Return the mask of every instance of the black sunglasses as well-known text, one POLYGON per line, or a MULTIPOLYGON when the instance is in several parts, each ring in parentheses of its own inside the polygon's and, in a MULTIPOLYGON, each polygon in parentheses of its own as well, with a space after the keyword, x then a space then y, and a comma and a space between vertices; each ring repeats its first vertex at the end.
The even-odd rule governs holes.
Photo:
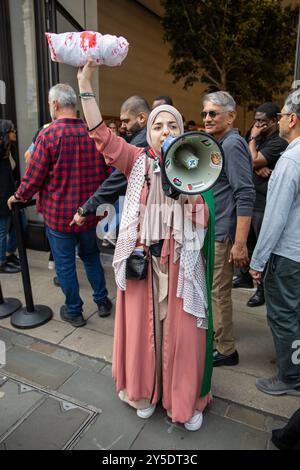
POLYGON ((203 119, 205 119, 207 116, 208 114, 211 118, 215 118, 218 114, 219 115, 227 112, 217 112, 212 110, 207 112, 203 111, 200 114, 203 119))

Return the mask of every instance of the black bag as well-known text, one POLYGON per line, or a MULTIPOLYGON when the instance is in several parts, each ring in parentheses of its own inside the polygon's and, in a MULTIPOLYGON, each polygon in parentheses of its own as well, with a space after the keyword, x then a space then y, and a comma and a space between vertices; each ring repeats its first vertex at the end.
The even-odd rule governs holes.
POLYGON ((152 256, 160 258, 162 249, 164 241, 163 239, 157 243, 150 246, 150 251, 152 256))
POLYGON ((146 278, 147 276, 149 260, 147 253, 143 249, 143 252, 137 252, 133 251, 127 260, 126 265, 126 278, 133 280, 141 280, 146 278))

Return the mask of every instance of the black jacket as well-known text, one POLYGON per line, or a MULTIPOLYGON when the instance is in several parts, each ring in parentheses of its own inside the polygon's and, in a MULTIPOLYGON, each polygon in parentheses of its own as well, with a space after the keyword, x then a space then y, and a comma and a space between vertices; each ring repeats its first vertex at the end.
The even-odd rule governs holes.
POLYGON ((11 215, 11 211, 9 209, 7 205, 7 201, 9 197, 13 194, 15 190, 15 186, 13 173, 8 155, 9 155, 10 146, 8 136, 8 131, 14 127, 11 121, 0 119, 0 216, 5 217, 11 215))
MULTIPOLYGON (((127 179, 125 175, 116 169, 101 185, 89 199, 83 204, 83 208, 86 213, 95 213, 99 205, 106 203, 114 204, 120 196, 124 196, 126 192, 127 186, 127 179)), ((134 136, 130 142, 130 144, 143 148, 143 147, 147 148, 148 146, 146 139, 146 126, 134 136)))

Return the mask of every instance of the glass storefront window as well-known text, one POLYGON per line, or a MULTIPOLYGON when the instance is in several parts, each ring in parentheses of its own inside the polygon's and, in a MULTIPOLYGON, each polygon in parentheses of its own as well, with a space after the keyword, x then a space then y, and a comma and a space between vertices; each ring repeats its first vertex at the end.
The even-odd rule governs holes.
MULTIPOLYGON (((25 152, 31 143, 34 135, 39 127, 38 114, 37 89, 36 54, 36 47, 34 13, 34 4, 33 0, 10 0, 10 9, 11 29, 13 56, 14 82, 17 120, 16 127, 17 125, 20 166, 21 177, 25 171, 25 162, 23 157, 25 152)), ((42 216, 36 213, 35 207, 26 208, 27 217, 31 220, 43 220, 42 216)))
POLYGON ((33 0, 10 0, 11 32, 12 38, 13 58, 14 80, 17 120, 16 124, 18 133, 18 138, 20 161, 21 174, 24 174, 25 164, 23 157, 24 153, 29 146, 39 126, 38 119, 37 86, 36 59, 34 11, 33 0))

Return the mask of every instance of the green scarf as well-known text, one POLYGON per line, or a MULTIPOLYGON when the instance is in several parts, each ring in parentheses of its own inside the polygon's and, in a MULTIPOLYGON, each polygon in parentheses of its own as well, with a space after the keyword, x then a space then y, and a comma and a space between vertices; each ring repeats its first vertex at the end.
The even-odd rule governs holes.
POLYGON ((203 378, 202 388, 200 396, 204 396, 208 394, 211 388, 211 381, 213 365, 213 359, 212 355, 213 347, 213 322, 212 315, 211 292, 213 280, 214 264, 214 242, 215 220, 215 205, 212 189, 201 194, 209 209, 209 221, 208 228, 204 242, 203 252, 206 262, 206 278, 208 302, 209 309, 208 314, 208 326, 206 348, 206 353, 205 366, 203 378))

